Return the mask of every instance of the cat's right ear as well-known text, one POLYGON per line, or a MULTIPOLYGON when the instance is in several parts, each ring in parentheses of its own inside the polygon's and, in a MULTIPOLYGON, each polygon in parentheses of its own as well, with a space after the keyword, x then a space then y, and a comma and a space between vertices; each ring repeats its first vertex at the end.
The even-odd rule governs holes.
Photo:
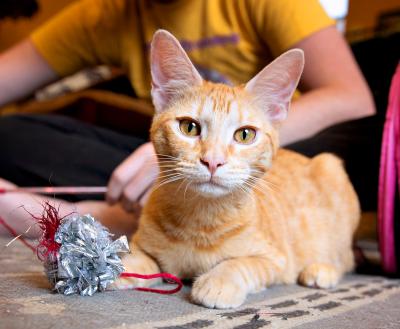
POLYGON ((200 75, 181 46, 179 42, 172 34, 165 30, 158 30, 154 35, 151 45, 151 53, 150 57, 151 65, 152 87, 151 93, 156 112, 158 113, 166 109, 173 98, 184 90, 188 88, 201 85, 203 81, 200 75))
POLYGON ((245 89, 256 97, 255 99, 259 106, 265 110, 270 121, 274 123, 279 123, 286 118, 289 108, 290 101, 297 86, 304 67, 304 52, 300 49, 293 49, 284 53, 268 65, 251 80, 246 84, 245 89))

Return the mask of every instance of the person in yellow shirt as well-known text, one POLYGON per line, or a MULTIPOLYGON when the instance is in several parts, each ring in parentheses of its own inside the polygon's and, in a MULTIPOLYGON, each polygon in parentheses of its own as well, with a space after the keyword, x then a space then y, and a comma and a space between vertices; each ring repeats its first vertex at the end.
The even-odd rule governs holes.
MULTIPOLYGON (((148 57, 149 45, 155 31, 160 28, 166 29, 176 36, 203 77, 208 80, 230 84, 244 83, 280 54, 291 48, 302 48, 305 53, 306 63, 300 86, 301 95, 293 101, 288 119, 282 127, 281 138, 283 146, 307 138, 334 124, 374 114, 374 106, 370 92, 344 39, 335 29, 334 22, 325 13, 317 0, 85 0, 76 2, 38 29, 26 40, 0 55, 0 106, 24 96, 41 86, 89 66, 104 64, 121 67, 129 77, 134 91, 139 98, 150 99, 150 78, 148 57)), ((0 176, 18 183, 44 185, 55 168, 66 175, 53 175, 52 182, 56 185, 108 185, 107 201, 111 204, 118 202, 129 212, 136 202, 143 199, 157 175, 157 165, 148 165, 155 156, 151 144, 136 138, 85 125, 69 118, 58 118, 54 116, 16 117, 0 118, 0 137, 6 135, 15 142, 0 153, 14 159, 0 171, 0 176), (20 160, 15 160, 16 149, 20 151, 20 160), (73 180, 67 171, 75 173, 73 180), (36 150, 27 153, 23 150, 36 150)), ((15 202, 11 196, 1 196, 0 209, 11 209, 15 202)), ((103 203, 100 211, 107 212, 108 206, 103 203)), ((0 185, 9 186, 10 182, 2 181, 0 185)))
POLYGON ((160 28, 166 29, 177 38, 205 79, 231 84, 245 83, 274 58, 305 38, 322 29, 334 25, 316 1, 269 1, 251 0, 241 1, 223 0, 205 1, 201 0, 153 1, 108 1, 90 0, 76 3, 33 33, 30 38, 38 52, 59 76, 66 76, 86 67, 101 64, 106 64, 122 67, 126 72, 138 97, 143 98, 150 98, 150 75, 148 59, 148 51, 154 32, 160 28))

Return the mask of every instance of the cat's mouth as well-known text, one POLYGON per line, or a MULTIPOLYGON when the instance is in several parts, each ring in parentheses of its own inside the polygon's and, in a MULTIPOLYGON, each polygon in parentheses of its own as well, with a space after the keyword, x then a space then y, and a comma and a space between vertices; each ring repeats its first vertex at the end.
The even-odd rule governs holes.
POLYGON ((199 185, 205 185, 217 187, 223 188, 227 188, 225 186, 211 179, 208 181, 196 183, 199 185))
POLYGON ((223 195, 227 193, 228 193, 228 187, 219 182, 213 179, 209 179, 211 180, 196 182, 194 184, 194 188, 199 192, 202 194, 212 196, 216 196, 223 195))

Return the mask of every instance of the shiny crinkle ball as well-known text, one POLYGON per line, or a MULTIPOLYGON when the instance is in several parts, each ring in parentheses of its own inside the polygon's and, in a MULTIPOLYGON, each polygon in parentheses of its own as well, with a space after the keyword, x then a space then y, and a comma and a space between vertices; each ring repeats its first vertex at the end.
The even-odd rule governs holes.
POLYGON ((126 236, 123 236, 112 242, 111 235, 106 228, 89 215, 72 215, 63 219, 55 235, 54 241, 61 245, 56 255, 49 255, 45 262, 45 267, 47 276, 50 282, 54 284, 54 290, 65 295, 75 294, 79 294, 83 296, 92 295, 97 291, 102 291, 106 289, 107 285, 115 281, 124 270, 121 260, 117 253, 122 252, 128 252, 129 248, 126 236))

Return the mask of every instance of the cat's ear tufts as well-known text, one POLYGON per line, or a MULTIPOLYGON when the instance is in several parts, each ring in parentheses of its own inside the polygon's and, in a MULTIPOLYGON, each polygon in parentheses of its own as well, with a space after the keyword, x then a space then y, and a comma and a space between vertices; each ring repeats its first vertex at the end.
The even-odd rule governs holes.
POLYGON ((294 49, 286 52, 277 58, 268 65, 251 80, 246 84, 245 89, 255 97, 257 104, 263 108, 266 112, 270 121, 274 123, 279 123, 287 117, 290 101, 297 86, 304 67, 304 52, 300 49, 294 49))
POLYGON ((151 65, 152 87, 151 93, 156 111, 158 113, 166 109, 173 98, 186 89, 192 87, 201 85, 203 81, 201 77, 187 55, 177 39, 170 33, 164 30, 158 30, 154 35, 151 45, 151 52, 150 59, 151 65))

